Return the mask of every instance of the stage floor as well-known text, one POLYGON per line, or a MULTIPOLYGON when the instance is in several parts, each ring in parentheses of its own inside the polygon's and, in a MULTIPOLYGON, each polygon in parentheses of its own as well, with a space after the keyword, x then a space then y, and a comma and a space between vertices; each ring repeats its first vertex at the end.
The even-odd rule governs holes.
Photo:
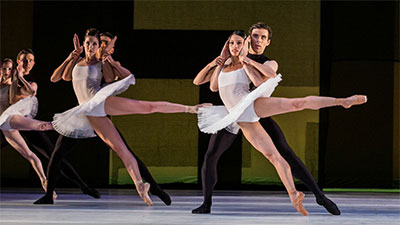
POLYGON ((304 204, 310 215, 305 217, 296 212, 290 203, 288 196, 283 192, 261 191, 215 191, 214 200, 211 214, 192 214, 191 210, 201 204, 202 200, 201 191, 189 190, 167 190, 173 200, 172 205, 166 206, 156 197, 152 196, 153 206, 148 208, 134 190, 120 189, 99 189, 102 194, 102 199, 94 199, 80 193, 75 189, 62 189, 58 191, 58 199, 54 205, 32 205, 33 201, 43 196, 39 189, 2 189, 1 193, 0 214, 0 224, 114 224, 209 224, 213 225, 220 224, 288 224, 292 225, 313 224, 351 225, 362 224, 377 224, 381 225, 390 224, 400 224, 400 193, 327 193, 327 196, 336 202, 341 210, 342 216, 333 216, 326 212, 324 208, 316 204, 315 199, 311 193, 306 192, 304 204))

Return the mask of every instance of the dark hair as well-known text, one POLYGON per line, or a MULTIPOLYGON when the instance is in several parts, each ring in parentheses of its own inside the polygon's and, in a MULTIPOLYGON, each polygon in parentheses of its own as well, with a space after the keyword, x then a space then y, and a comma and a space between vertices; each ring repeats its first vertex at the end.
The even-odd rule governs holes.
POLYGON ((237 35, 243 38, 244 39, 246 39, 246 35, 243 30, 235 30, 237 31, 233 31, 229 37, 229 38, 233 35, 237 35))
POLYGON ((251 35, 252 31, 255 29, 264 29, 268 31, 268 39, 271 39, 272 37, 272 31, 271 27, 262 22, 258 22, 258 23, 252 25, 249 29, 249 35, 251 35))
POLYGON ((21 50, 20 51, 17 55, 16 61, 17 60, 19 60, 20 56, 24 54, 32 54, 34 57, 35 55, 32 49, 28 48, 26 48, 21 50))
POLYGON ((112 33, 108 32, 102 32, 102 34, 101 32, 99 36, 105 36, 110 38, 111 39, 115 38, 114 37, 114 35, 112 33))
POLYGON ((99 31, 97 29, 93 28, 89 28, 88 30, 87 28, 84 38, 86 38, 90 36, 96 37, 100 43, 100 38, 99 31))
POLYGON ((9 58, 4 58, 1 63, 2 64, 9 62, 13 65, 14 65, 13 60, 9 58))

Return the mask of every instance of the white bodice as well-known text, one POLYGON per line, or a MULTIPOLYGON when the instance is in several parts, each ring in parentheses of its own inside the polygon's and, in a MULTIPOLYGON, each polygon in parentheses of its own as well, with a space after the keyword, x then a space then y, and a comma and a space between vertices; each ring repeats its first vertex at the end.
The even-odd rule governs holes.
POLYGON ((250 93, 249 86, 251 82, 243 68, 237 70, 229 72, 221 72, 218 78, 218 83, 219 93, 222 100, 224 104, 227 108, 229 110, 235 106, 238 103, 246 96, 250 93))
POLYGON ((92 98, 97 92, 101 87, 101 81, 103 76, 101 70, 101 62, 97 63, 98 64, 87 66, 80 66, 76 65, 72 72, 72 78, 73 88, 76 96, 80 105, 92 98))
POLYGON ((10 104, 9 103, 9 93, 10 85, 0 85, 0 115, 8 108, 10 104))

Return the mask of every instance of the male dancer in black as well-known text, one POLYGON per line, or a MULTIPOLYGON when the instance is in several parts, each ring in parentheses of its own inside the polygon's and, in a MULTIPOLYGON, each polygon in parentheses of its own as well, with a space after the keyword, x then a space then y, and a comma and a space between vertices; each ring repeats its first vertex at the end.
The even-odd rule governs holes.
MULTIPOLYGON (((32 146, 41 154, 47 159, 49 159, 54 149, 54 145, 44 131, 20 131, 20 133, 28 142, 32 146)), ((95 198, 100 198, 100 195, 97 190, 88 186, 81 178, 69 162, 64 159, 61 163, 61 174, 66 178, 80 187, 83 193, 87 194, 95 198)), ((30 73, 35 63, 35 57, 34 52, 30 49, 23 49, 18 53, 16 61, 18 65, 18 63, 23 62, 23 70, 24 78, 33 85, 37 87, 37 85, 30 73)), ((20 82, 19 85, 24 86, 20 82)), ((3 142, 0 146, 3 147, 3 142)))
MULTIPOLYGON (((74 145, 78 142, 78 139, 71 138, 59 135, 54 152, 52 156, 49 164, 47 177, 48 181, 47 193, 43 197, 33 203, 36 204, 53 204, 54 202, 51 196, 56 184, 57 178, 59 174, 61 162, 72 150, 74 145)), ((146 166, 133 152, 124 138, 121 132, 116 128, 125 144, 132 154, 136 159, 139 169, 140 173, 142 177, 146 182, 150 183, 150 192, 154 195, 158 197, 167 205, 171 205, 171 200, 169 195, 159 186, 150 173, 146 166)), ((114 37, 111 33, 105 32, 100 34, 100 46, 98 56, 99 58, 102 53, 108 44, 114 37)), ((75 50, 70 54, 74 54, 79 58, 80 53, 75 50)), ((70 65, 68 65, 62 70, 72 72, 72 68, 66 68, 70 65)), ((114 52, 114 48, 109 50, 108 54, 112 54, 114 52)), ((71 60, 69 56, 66 60, 71 60)))
MULTIPOLYGON (((261 118, 259 122, 270 136, 274 144, 281 155, 287 161, 291 168, 293 175, 304 183, 315 195, 317 203, 327 209, 327 211, 334 215, 340 215, 340 211, 334 202, 327 198, 318 186, 310 173, 300 159, 295 154, 286 141, 283 133, 279 126, 270 116, 266 118, 261 118)), ((217 181, 217 164, 220 157, 232 144, 236 138, 241 135, 231 133, 224 129, 219 131, 211 136, 209 144, 202 167, 202 185, 204 200, 201 206, 192 210, 192 213, 197 214, 211 213, 212 197, 213 189, 217 181)), ((277 62, 263 55, 265 49, 270 43, 272 35, 271 28, 265 24, 260 22, 250 26, 249 33, 251 37, 251 45, 247 57, 263 66, 268 66, 277 68, 277 62)))

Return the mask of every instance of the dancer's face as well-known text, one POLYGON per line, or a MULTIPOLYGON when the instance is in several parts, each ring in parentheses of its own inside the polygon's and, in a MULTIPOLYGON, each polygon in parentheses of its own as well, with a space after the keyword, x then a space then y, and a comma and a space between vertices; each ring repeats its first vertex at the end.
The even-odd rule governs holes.
POLYGON ((99 41, 96 37, 92 36, 89 36, 85 38, 84 44, 85 54, 90 57, 93 57, 96 53, 99 47, 99 41))
POLYGON ((34 67, 35 63, 35 58, 33 54, 29 53, 27 54, 21 54, 18 60, 17 59, 17 64, 20 64, 18 63, 23 62, 23 73, 25 74, 29 74, 33 67, 34 67))
POLYGON ((241 49, 243 48, 244 40, 243 38, 235 34, 234 34, 230 37, 229 44, 229 49, 231 56, 239 56, 241 49))
POLYGON ((263 54, 263 53, 265 49, 270 43, 269 34, 268 30, 264 29, 260 29, 256 28, 257 29, 253 29, 251 35, 251 49, 255 52, 251 52, 251 53, 256 54, 263 54))
POLYGON ((2 76, 6 77, 7 78, 11 76, 12 67, 12 63, 10 62, 6 62, 4 63, 3 63, 1 68, 2 72, 2 76))

